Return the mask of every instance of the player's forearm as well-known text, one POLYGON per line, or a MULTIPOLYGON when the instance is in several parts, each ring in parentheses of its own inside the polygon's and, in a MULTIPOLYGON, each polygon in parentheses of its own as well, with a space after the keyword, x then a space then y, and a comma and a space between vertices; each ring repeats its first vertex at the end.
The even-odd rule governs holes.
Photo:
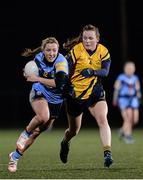
POLYGON ((39 76, 37 80, 39 80, 37 81, 45 85, 46 86, 52 87, 56 87, 55 80, 53 79, 48 79, 40 77, 39 76))
POLYGON ((93 73, 97 76, 102 77, 106 77, 108 75, 110 67, 111 61, 110 59, 102 62, 102 66, 100 70, 97 70, 93 73))

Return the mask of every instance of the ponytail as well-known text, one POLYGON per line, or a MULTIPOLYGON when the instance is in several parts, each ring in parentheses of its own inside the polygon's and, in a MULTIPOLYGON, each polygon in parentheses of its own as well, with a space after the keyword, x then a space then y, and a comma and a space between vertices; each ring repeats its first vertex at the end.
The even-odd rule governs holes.
POLYGON ((40 52, 41 51, 41 47, 40 47, 33 49, 33 50, 29 48, 27 48, 20 54, 25 57, 34 56, 35 54, 40 52))
POLYGON ((43 40, 42 39, 42 43, 41 46, 38 47, 32 50, 33 49, 27 48, 20 54, 25 57, 33 56, 38 53, 44 50, 46 45, 46 44, 51 43, 56 43, 58 46, 59 49, 59 44, 56 38, 54 37, 49 37, 47 38, 43 40))

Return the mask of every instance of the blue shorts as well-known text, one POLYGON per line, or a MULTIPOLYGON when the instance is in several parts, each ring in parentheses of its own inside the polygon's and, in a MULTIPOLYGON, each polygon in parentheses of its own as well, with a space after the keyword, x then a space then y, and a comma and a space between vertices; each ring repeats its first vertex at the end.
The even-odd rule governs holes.
POLYGON ((138 97, 120 97, 118 100, 118 107, 122 110, 128 108, 136 109, 139 108, 139 103, 140 105, 138 97))

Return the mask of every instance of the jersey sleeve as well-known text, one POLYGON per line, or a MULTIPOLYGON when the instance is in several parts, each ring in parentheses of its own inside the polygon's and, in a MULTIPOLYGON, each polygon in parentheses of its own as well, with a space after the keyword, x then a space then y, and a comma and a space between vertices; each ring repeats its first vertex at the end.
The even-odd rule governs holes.
POLYGON ((103 46, 102 48, 101 59, 103 61, 111 59, 110 58, 110 54, 107 48, 103 46))
POLYGON ((65 72, 67 75, 69 71, 68 68, 68 63, 65 57, 64 56, 60 56, 56 62, 55 64, 56 72, 56 73, 61 72, 65 72))

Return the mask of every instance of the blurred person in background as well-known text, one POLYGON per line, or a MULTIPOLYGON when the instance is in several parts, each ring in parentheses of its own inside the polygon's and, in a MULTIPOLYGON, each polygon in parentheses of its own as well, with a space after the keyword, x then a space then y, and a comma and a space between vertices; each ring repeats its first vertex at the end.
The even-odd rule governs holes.
POLYGON ((9 159, 8 170, 11 172, 16 172, 17 168, 17 164, 19 160, 27 149, 32 145, 35 140, 42 132, 51 127, 55 119, 57 119, 60 113, 61 108, 63 103, 63 90, 68 78, 68 64, 66 59, 59 51, 59 44, 57 40, 53 37, 48 37, 42 41, 41 47, 39 47, 33 50, 27 49, 23 54, 23 56, 29 56, 34 55, 34 59, 39 69, 39 75, 32 74, 27 76, 25 73, 25 77, 28 82, 32 82, 32 88, 29 96, 29 100, 35 114, 35 115, 26 127, 19 137, 16 143, 16 150, 9 154, 9 159))
POLYGON ((114 85, 113 100, 113 106, 117 106, 120 110, 123 121, 122 127, 118 130, 119 138, 123 140, 125 143, 130 144, 134 143, 133 132, 133 127, 138 123, 139 119, 139 109, 141 97, 141 88, 139 78, 135 73, 136 70, 135 63, 131 61, 127 61, 124 65, 123 68, 123 72, 120 74, 118 76, 115 81, 114 85))

